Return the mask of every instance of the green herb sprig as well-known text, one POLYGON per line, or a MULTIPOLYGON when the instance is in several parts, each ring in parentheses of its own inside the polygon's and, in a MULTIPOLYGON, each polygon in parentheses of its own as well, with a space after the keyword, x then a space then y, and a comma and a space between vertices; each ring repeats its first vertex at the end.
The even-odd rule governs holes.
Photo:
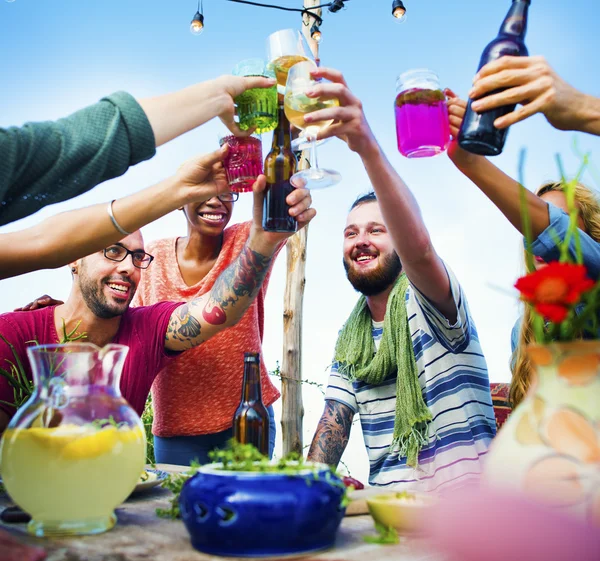
POLYGON ((396 529, 392 527, 388 527, 376 522, 375 525, 375 530, 377 531, 377 535, 374 536, 370 535, 363 536, 363 540, 367 543, 385 545, 391 545, 400 543, 400 539, 396 529))

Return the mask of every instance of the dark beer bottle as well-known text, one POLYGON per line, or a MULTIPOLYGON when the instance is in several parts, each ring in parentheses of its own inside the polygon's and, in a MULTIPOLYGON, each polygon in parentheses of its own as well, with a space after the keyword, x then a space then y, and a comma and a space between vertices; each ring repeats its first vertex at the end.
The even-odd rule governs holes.
POLYGON ((272 147, 264 162, 264 172, 267 182, 263 211, 263 227, 265 231, 282 232, 295 232, 297 228, 297 221, 289 213, 289 207, 286 202, 286 198, 294 188, 290 182, 290 178, 296 172, 297 161, 291 147, 291 137, 290 124, 285 114, 283 102, 279 102, 279 116, 278 123, 273 135, 272 147))
MULTIPOLYGON (((505 106, 481 113, 477 113, 470 108, 473 101, 469 100, 458 138, 459 145, 464 149, 475 154, 493 156, 501 153, 505 142, 508 129, 499 130, 493 124, 496 119, 511 112, 515 109, 515 104, 505 106)), ((527 13, 531 0, 512 0, 512 5, 503 22, 497 37, 487 45, 481 57, 478 70, 486 64, 506 55, 513 56, 528 56, 528 51, 524 43, 527 24, 527 13)))
POLYGON ((260 353, 244 353, 244 371, 241 402, 234 415, 233 424, 234 437, 240 444, 253 444, 263 455, 268 456, 269 450, 269 414, 262 401, 260 373, 260 353))

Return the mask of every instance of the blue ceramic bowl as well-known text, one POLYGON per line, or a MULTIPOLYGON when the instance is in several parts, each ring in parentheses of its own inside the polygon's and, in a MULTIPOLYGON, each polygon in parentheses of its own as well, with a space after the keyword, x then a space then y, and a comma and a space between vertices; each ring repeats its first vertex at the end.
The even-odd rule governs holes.
POLYGON ((200 468, 199 472, 186 482, 181 492, 179 501, 183 520, 190 534, 192 545, 201 552, 223 556, 256 557, 281 556, 322 550, 333 546, 336 533, 346 510, 341 504, 344 492, 343 483, 324 466, 319 466, 316 471, 306 470, 293 474, 225 471, 216 464, 200 468))

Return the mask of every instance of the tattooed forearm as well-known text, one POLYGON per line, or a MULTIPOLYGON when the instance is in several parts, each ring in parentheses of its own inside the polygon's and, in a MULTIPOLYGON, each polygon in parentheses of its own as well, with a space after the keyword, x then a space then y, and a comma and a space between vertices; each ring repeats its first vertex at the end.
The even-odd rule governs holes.
POLYGON ((194 345, 193 341, 200 337, 201 329, 200 323, 192 313, 189 304, 184 304, 175 311, 171 316, 165 337, 165 341, 177 341, 183 343, 186 348, 190 348, 194 345))
POLYGON ((239 256, 217 279, 209 295, 209 300, 203 310, 203 318, 209 323, 216 325, 223 323, 227 320, 225 309, 236 304, 240 299, 246 297, 248 306, 260 288, 271 263, 272 257, 263 255, 245 246, 239 256))
POLYGON ((185 350, 198 345, 224 328, 234 325, 242 316, 252 302, 259 290, 269 269, 273 256, 265 256, 251 249, 246 245, 242 250, 238 258, 220 275, 209 293, 194 299, 177 309, 171 316, 165 337, 165 345, 171 350, 185 350), (232 308, 226 313, 228 307, 232 308))
POLYGON ((347 444, 349 439, 351 426, 354 413, 351 408, 339 402, 331 400, 326 400, 325 409, 317 427, 308 455, 309 460, 323 463, 337 467, 347 444))

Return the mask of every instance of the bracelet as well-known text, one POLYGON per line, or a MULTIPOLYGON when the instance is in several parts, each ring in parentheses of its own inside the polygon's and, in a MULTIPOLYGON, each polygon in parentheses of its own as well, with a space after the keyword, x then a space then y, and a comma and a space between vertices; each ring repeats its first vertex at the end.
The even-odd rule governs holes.
POLYGON ((114 199, 108 203, 107 210, 109 216, 114 226, 118 231, 119 232, 125 236, 131 235, 131 232, 126 231, 126 230, 119 225, 114 216, 112 206, 115 201, 114 199))

